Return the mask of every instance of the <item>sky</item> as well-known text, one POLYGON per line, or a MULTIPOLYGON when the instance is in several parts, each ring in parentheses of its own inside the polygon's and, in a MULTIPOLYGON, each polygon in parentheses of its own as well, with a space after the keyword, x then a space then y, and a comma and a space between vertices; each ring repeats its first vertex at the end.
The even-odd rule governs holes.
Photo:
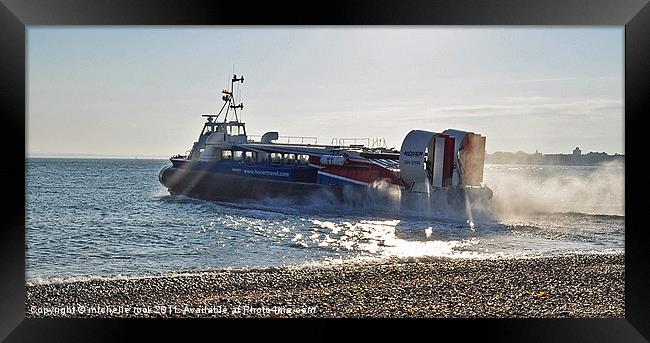
POLYGON ((624 26, 578 27, 266 27, 84 27, 29 26, 27 40, 27 156, 43 156, 68 154, 166 157, 189 150, 199 134, 205 119, 200 114, 218 112, 222 104, 220 91, 228 86, 233 73, 246 77, 239 89, 244 107, 242 118, 250 135, 277 130, 281 136, 316 136, 319 143, 329 144, 333 138, 350 137, 385 138, 388 147, 400 148, 403 139, 412 128, 438 132, 452 128, 480 133, 487 137, 486 152, 507 151, 515 152, 570 153, 577 145, 585 152, 624 153, 624 26))

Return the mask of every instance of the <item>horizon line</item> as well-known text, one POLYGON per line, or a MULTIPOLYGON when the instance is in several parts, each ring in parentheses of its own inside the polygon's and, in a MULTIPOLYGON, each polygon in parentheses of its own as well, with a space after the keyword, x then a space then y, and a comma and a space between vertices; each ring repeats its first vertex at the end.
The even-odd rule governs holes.
MULTIPOLYGON (((135 155, 113 154, 103 154, 81 153, 27 153, 24 158, 78 158, 99 159, 103 158, 124 159, 168 159, 172 156, 154 154, 150 155, 135 155)), ((516 151, 496 151, 492 152, 486 151, 486 155, 489 155, 499 153, 509 153, 516 154, 522 152, 526 154, 534 155, 537 153, 544 155, 573 154, 570 152, 566 153, 562 152, 556 153, 534 152, 530 153, 520 150, 516 151)), ((611 154, 607 152, 589 151, 591 152, 582 152, 582 156, 591 153, 605 153, 610 156, 615 156, 617 155, 624 156, 626 153, 615 153, 611 154)))

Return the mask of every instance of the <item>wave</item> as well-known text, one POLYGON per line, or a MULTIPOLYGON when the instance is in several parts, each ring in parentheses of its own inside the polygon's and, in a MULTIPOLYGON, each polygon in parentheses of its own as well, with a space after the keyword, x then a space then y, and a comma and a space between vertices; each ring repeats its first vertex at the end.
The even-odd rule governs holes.
POLYGON ((554 258, 574 258, 578 256, 601 255, 624 255, 624 252, 610 249, 605 250, 575 251, 567 251, 550 255, 541 253, 537 254, 519 254, 515 253, 507 254, 502 253, 482 254, 463 253, 447 255, 421 255, 415 256, 401 255, 370 257, 366 256, 349 258, 337 258, 315 261, 307 261, 299 264, 261 267, 245 267, 208 269, 189 272, 185 271, 171 272, 161 274, 109 275, 86 275, 63 277, 39 277, 26 280, 25 285, 29 287, 90 282, 100 282, 133 281, 149 279, 162 279, 211 276, 227 273, 271 273, 285 270, 288 271, 318 269, 330 269, 350 266, 358 267, 396 263, 423 263, 440 260, 472 259, 477 260, 498 260, 509 259, 524 260, 554 258))

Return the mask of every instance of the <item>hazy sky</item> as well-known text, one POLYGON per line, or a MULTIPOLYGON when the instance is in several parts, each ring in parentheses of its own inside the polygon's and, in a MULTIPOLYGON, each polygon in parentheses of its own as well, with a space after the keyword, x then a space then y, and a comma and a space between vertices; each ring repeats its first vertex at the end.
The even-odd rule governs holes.
POLYGON ((389 147, 400 148, 403 137, 413 128, 439 132, 450 127, 487 135, 487 152, 510 151, 569 153, 577 145, 584 151, 624 153, 623 96, 624 27, 250 27, 244 28, 222 27, 157 28, 145 27, 32 27, 28 28, 28 84, 27 153, 33 155, 74 153, 140 156, 168 156, 188 150, 203 126, 202 113, 217 112, 222 104, 220 91, 228 85, 234 63, 236 74, 246 76, 242 87, 243 115, 249 135, 279 130, 280 135, 317 136, 319 143, 329 143, 333 137, 385 137, 389 147))

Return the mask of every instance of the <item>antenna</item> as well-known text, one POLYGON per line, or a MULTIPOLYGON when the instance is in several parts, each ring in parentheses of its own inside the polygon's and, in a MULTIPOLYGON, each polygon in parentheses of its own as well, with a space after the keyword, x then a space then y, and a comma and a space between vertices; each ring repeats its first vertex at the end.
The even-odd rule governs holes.
MULTIPOLYGON (((244 82, 244 76, 237 77, 237 75, 233 73, 232 79, 230 79, 230 88, 225 88, 221 91, 222 95, 222 100, 225 102, 214 119, 216 123, 216 121, 223 112, 224 116, 223 122, 226 123, 229 110, 233 109, 234 116, 236 121, 240 122, 237 113, 237 109, 243 110, 243 104, 241 101, 241 88, 239 84, 237 85, 237 89, 240 102, 238 105, 235 105, 235 95, 234 86, 235 82, 240 83, 244 82)), ((233 63, 233 71, 235 65, 233 63)))
MULTIPOLYGON (((241 83, 237 85, 238 91, 238 101, 241 105, 242 104, 241 97, 242 97, 241 88, 243 83, 241 83)), ((243 121, 242 116, 243 112, 244 111, 240 112, 239 117, 240 121, 243 121)), ((243 107, 242 105, 242 109, 243 111, 243 107)))

